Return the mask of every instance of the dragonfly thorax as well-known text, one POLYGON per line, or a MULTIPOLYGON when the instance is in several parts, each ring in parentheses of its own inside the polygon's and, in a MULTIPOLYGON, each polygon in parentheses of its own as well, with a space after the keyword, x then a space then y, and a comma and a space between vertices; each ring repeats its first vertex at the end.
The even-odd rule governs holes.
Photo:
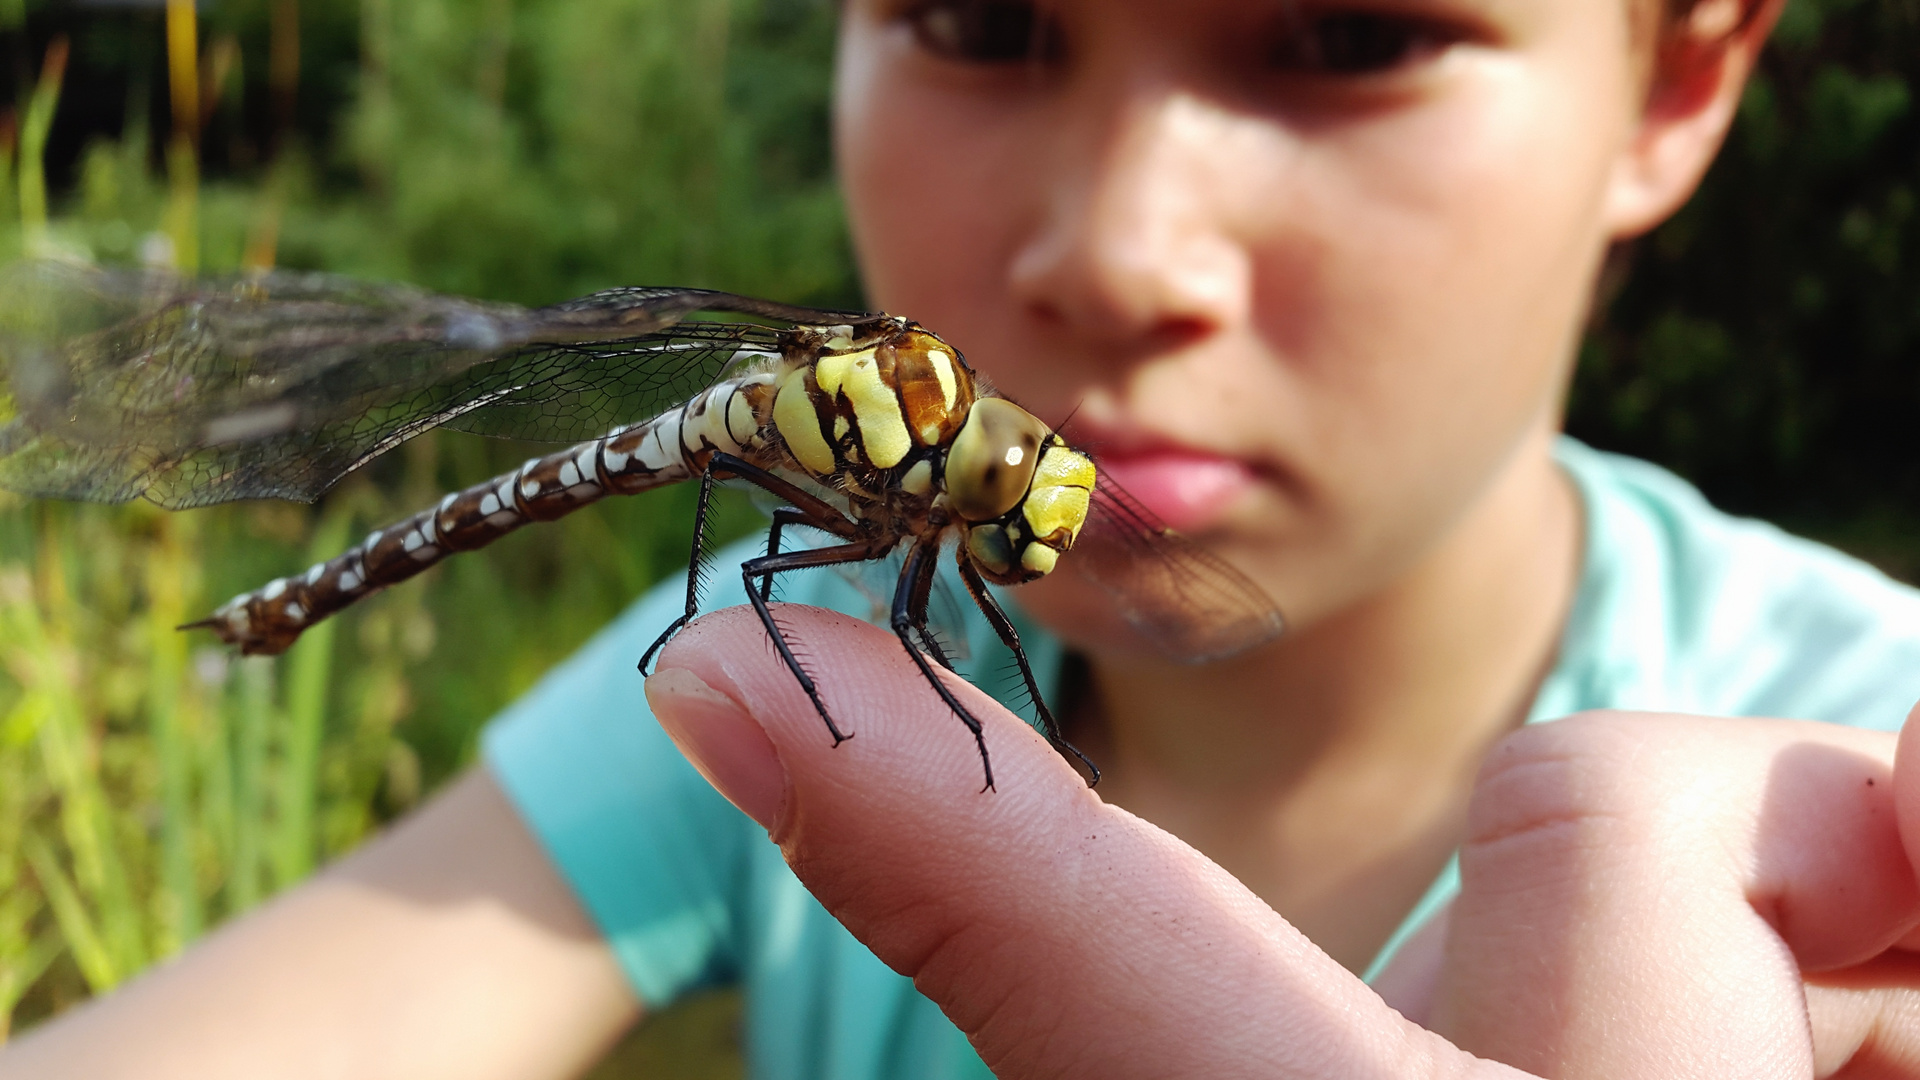
POLYGON ((794 463, 817 481, 845 477, 870 490, 881 483, 880 476, 950 441, 960 428, 975 394, 972 376, 954 350, 932 334, 910 327, 872 343, 834 338, 812 359, 781 374, 772 409, 772 422, 794 463))

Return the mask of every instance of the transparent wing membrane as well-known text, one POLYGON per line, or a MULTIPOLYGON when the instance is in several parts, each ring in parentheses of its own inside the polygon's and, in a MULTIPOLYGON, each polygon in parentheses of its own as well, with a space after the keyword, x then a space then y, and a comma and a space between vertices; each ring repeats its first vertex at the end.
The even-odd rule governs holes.
POLYGON ((1260 587, 1224 561, 1162 524, 1128 493, 1102 474, 1096 483, 1087 524, 1064 560, 1111 595, 1120 613, 1137 632, 1171 658, 1191 663, 1225 659, 1277 637, 1285 625, 1278 610, 1260 587))
POLYGON ((348 472, 423 431, 443 424, 485 434, 563 441, 593 438, 679 403, 711 383, 741 353, 778 351, 780 326, 756 322, 691 322, 688 316, 713 311, 785 325, 867 321, 871 316, 798 308, 706 290, 627 288, 537 310, 452 298, 404 287, 289 272, 223 280, 188 280, 169 274, 28 263, 0 271, 0 367, 8 409, 0 433, 0 486, 31 495, 113 502, 142 497, 172 509, 258 496, 312 501, 348 472))

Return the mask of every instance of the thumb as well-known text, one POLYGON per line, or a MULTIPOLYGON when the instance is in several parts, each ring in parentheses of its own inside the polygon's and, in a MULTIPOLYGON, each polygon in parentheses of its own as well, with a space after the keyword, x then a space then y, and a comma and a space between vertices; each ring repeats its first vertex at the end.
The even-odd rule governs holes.
POLYGON ((1220 868, 1160 829, 1101 801, 1029 726, 957 677, 947 680, 957 698, 982 722, 998 790, 983 793, 976 742, 915 668, 896 638, 869 624, 818 609, 781 605, 775 615, 847 741, 837 746, 751 610, 734 608, 701 618, 668 646, 646 692, 661 723, 711 782, 766 828, 799 878, 851 932, 946 1011, 999 1076, 1161 1077, 1175 1075, 1360 1077, 1422 1075, 1467 1063, 1464 1055, 1405 1020, 1220 868))

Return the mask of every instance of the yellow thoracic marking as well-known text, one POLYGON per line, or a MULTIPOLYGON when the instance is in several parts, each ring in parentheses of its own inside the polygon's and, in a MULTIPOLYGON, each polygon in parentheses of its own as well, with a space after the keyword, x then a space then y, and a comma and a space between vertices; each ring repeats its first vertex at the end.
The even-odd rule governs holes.
POLYGON ((806 368, 797 368, 786 376, 777 394, 774 409, 774 422, 791 451, 802 466, 816 476, 828 476, 834 472, 836 464, 833 452, 820 431, 818 416, 805 384, 806 368))
POLYGON ((1062 446, 1054 445, 1044 451, 1021 513, 1037 538, 1046 538, 1063 529, 1075 540, 1088 514, 1091 490, 1095 482, 1095 471, 1090 458, 1062 446))
POLYGON ((850 421, 843 415, 835 416, 834 427, 834 434, 836 441, 845 437, 849 432, 851 428, 850 421))
POLYGON ((848 372, 854 363, 861 360, 871 360, 876 350, 869 349, 858 352, 848 352, 822 356, 815 362, 815 377, 817 385, 825 392, 830 399, 839 395, 848 372))
MULTIPOLYGON (((958 387, 950 356, 943 350, 936 348, 929 348, 926 354, 940 386, 946 408, 950 411, 956 406, 958 387)), ((929 444, 936 440, 928 440, 929 444)))
POLYGON ((851 404, 860 428, 860 435, 869 463, 878 468, 891 468, 905 458, 912 445, 896 392, 880 376, 877 362, 871 353, 849 354, 852 361, 840 390, 851 404))

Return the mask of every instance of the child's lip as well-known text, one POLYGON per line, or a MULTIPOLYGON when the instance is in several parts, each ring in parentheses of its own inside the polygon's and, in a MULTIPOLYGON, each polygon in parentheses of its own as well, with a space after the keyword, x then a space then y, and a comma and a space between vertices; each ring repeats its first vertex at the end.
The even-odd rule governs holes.
POLYGON ((1221 522, 1256 482, 1255 470, 1233 457, 1164 445, 1094 450, 1097 467, 1104 478, 1115 482, 1166 524, 1182 532, 1199 533, 1221 522))
POLYGON ((1264 474, 1257 465, 1234 455, 1189 444, 1139 425, 1101 420, 1083 415, 1070 418, 1061 432, 1068 442, 1092 456, 1102 478, 1115 482, 1171 528, 1198 535, 1221 523, 1264 474))

